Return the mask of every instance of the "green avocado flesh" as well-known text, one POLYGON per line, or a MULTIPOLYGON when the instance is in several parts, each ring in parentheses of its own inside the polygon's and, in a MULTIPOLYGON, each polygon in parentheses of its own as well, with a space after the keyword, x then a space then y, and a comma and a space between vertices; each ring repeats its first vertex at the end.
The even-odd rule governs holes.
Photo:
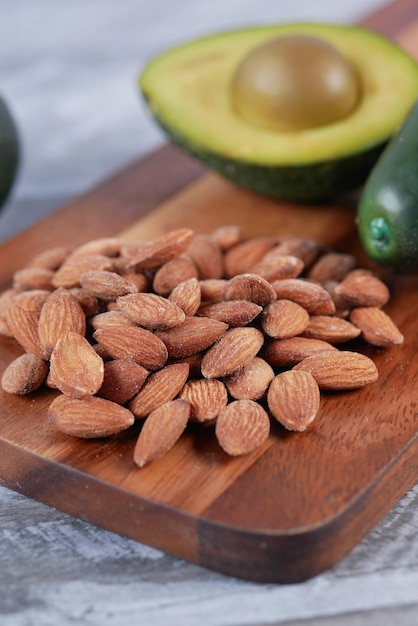
POLYGON ((19 159, 19 144, 16 126, 4 100, 0 96, 0 207, 4 204, 11 190, 17 171, 19 159))
POLYGON ((384 147, 407 113, 418 94, 418 63, 386 38, 361 28, 317 23, 301 23, 260 27, 227 32, 199 39, 164 52, 149 62, 139 78, 140 89, 154 118, 173 142, 234 182, 266 195, 289 200, 315 201, 350 191, 363 183, 384 147), (251 123, 237 113, 231 105, 231 83, 238 67, 247 53, 272 38, 291 34, 318 37, 329 43, 349 61, 360 81, 361 97, 353 111, 346 117, 328 125, 296 131, 271 130, 251 123))
POLYGON ((372 170, 360 198, 357 220, 361 242, 368 256, 378 263, 402 273, 418 273, 418 102, 416 102, 404 122, 387 147, 372 170))

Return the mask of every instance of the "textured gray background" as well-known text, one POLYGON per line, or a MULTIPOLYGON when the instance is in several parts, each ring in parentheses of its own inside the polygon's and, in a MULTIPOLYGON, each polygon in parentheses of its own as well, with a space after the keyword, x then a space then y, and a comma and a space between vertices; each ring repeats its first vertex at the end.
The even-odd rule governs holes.
MULTIPOLYGON (((351 554, 332 570, 305 583, 291 586, 259 585, 227 578, 178 560, 140 544, 108 533, 0 487, 0 626, 122 626, 129 624, 188 626, 263 626, 275 624, 330 626, 413 626, 418 623, 418 487, 412 489, 351 554)), ((309 1, 237 0, 213 0, 204 4, 193 0, 71 0, 0 0, 0 91, 10 104, 20 130, 24 158, 14 192, 0 217, 0 242, 71 197, 84 191, 133 159, 159 146, 165 140, 149 119, 136 90, 136 76, 146 60, 162 48, 214 30, 267 22, 311 19, 350 23, 384 3, 380 0, 309 1)))

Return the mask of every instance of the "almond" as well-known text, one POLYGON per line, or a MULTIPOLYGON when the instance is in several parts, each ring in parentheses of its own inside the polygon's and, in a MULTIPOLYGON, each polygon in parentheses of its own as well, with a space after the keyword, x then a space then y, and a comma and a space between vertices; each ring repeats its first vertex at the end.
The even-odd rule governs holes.
POLYGON ((80 278, 83 273, 90 271, 111 271, 113 268, 111 259, 103 255, 70 255, 67 259, 56 272, 52 280, 53 287, 64 287, 68 289, 75 287, 80 287, 80 278))
POLYGON ((69 397, 65 395, 59 395, 50 405, 48 409, 48 418, 59 430, 69 435, 82 438, 100 438, 114 435, 132 426, 135 418, 129 410, 113 402, 95 396, 91 396, 81 399, 69 397))
POLYGON ((194 317, 189 317, 182 323, 168 330, 160 330, 156 331, 156 336, 162 340, 167 348, 170 359, 177 358, 183 358, 202 351, 210 346, 220 337, 224 334, 228 327, 225 323, 208 318, 194 317))
POLYGON ((187 401, 190 405, 190 420, 200 423, 210 421, 216 418, 221 410, 227 405, 228 399, 227 390, 223 382, 218 380, 194 379, 187 382, 182 389, 179 395, 180 398, 187 401))
POLYGON ((215 240, 208 235, 199 235, 194 236, 187 250, 187 254, 192 260, 198 272, 198 276, 200 280, 211 279, 219 279, 223 277, 224 272, 223 257, 221 249, 215 240))
POLYGON ((84 336, 86 331, 86 319, 83 311, 79 303, 70 292, 63 288, 58 288, 47 298, 40 313, 38 325, 38 334, 40 343, 46 357, 48 359, 59 338, 68 332, 73 332, 84 336))
POLYGON ((275 281, 271 284, 278 298, 291 300, 299 304, 311 314, 324 315, 329 315, 335 313, 335 306, 330 294, 325 288, 318 283, 299 278, 297 279, 286 279, 275 281))
POLYGON ((98 298, 104 300, 113 300, 121 296, 128 294, 132 294, 137 292, 137 287, 125 278, 114 272, 101 270, 92 270, 81 274, 79 281, 82 287, 98 298))
POLYGON ((359 307, 352 310, 350 315, 350 319, 354 325, 358 328, 361 333, 363 338, 369 343, 376 346, 388 346, 394 344, 402 344, 404 340, 403 335, 389 316, 379 308, 375 307, 359 307))
POLYGON ((99 329, 93 333, 93 337, 98 343, 103 345, 107 352, 114 358, 125 358, 130 359, 142 365, 145 369, 153 371, 161 368, 167 360, 168 354, 165 344, 153 333, 146 329, 134 326, 116 326, 112 327, 99 329))
POLYGON ((271 413, 286 429, 294 431, 304 431, 314 420, 318 413, 320 402, 320 392, 318 384, 314 378, 309 372, 293 370, 283 372, 274 377, 268 390, 267 399, 269 409, 271 413))
POLYGON ((225 279, 207 279, 199 282, 201 294, 201 302, 205 304, 209 304, 224 301, 224 289, 228 281, 225 279))
POLYGON ((334 316, 311 316, 308 325, 302 332, 302 336, 326 341, 332 344, 336 344, 352 340, 360 335, 360 330, 348 321, 334 316))
POLYGON ((219 414, 216 422, 215 431, 216 437, 220 445, 226 453, 232 456, 238 456, 248 454, 258 448, 267 440, 270 430, 270 421, 267 413, 259 404, 251 400, 236 400, 227 405, 219 414))
POLYGON ((117 326, 134 326, 136 325, 134 321, 125 315, 122 311, 118 310, 112 310, 99 313, 90 318, 89 322, 92 328, 95 330, 117 326))
POLYGON ((268 363, 274 367, 291 367, 309 356, 326 351, 337 351, 336 347, 325 341, 297 336, 286 339, 272 341, 266 344, 263 348, 261 355, 268 363))
POLYGON ((134 451, 134 461, 138 467, 142 467, 151 462, 160 458, 170 450, 181 436, 185 429, 189 418, 190 408, 189 404, 185 401, 180 399, 176 399, 163 404, 152 412, 145 421, 137 441, 134 451))
POLYGON ((298 335, 305 330, 309 323, 309 314, 302 306, 290 300, 281 299, 266 305, 261 317, 261 324, 264 331, 270 337, 283 339, 298 335))
POLYGON ((6 368, 3 373, 1 380, 1 385, 4 391, 13 394, 21 395, 29 393, 38 388, 46 379, 48 372, 48 364, 40 357, 31 353, 25 353, 12 361, 6 368))
POLYGON ((341 281, 356 265, 356 260, 353 255, 349 254, 334 252, 329 252, 324 254, 316 261, 307 274, 307 277, 312 280, 322 283, 329 280, 341 281))
POLYGON ((39 253, 32 258, 27 267, 35 267, 42 268, 55 271, 66 259, 71 252, 71 248, 64 246, 55 246, 39 253))
POLYGON ((182 282, 181 282, 173 289, 168 297, 168 300, 182 309, 185 315, 189 317, 195 315, 201 303, 201 291, 199 281, 195 278, 191 278, 182 282))
POLYGON ((276 293, 271 284, 259 275, 246 273, 238 275, 230 279, 225 286, 223 294, 225 300, 247 300, 255 303, 263 307, 276 300, 276 293))
POLYGON ((378 278, 367 271, 361 270, 353 270, 348 273, 340 284, 335 288, 335 292, 341 297, 348 306, 353 307, 364 307, 368 306, 377 307, 382 307, 387 303, 390 297, 390 293, 388 287, 378 278))
POLYGON ((315 260, 321 251, 322 247, 321 243, 313 239, 292 235, 281 236, 278 244, 275 249, 271 250, 273 255, 279 254, 296 256, 301 259, 304 263, 305 268, 309 267, 315 260))
POLYGON ((54 276, 54 272, 48 269, 37 267, 26 267, 26 268, 16 271, 13 276, 13 288, 19 291, 24 291, 34 289, 49 290, 53 290, 52 280, 54 276))
POLYGON ((221 302, 208 305, 201 307, 198 312, 199 316, 207 317, 224 322, 230 327, 245 326, 255 319, 262 311, 262 307, 252 302, 245 300, 231 300, 229 301, 221 302))
POLYGON ((137 395, 131 401, 129 407, 136 417, 140 418, 144 418, 161 405, 175 398, 184 385, 189 374, 189 365, 186 363, 174 363, 176 364, 167 365, 153 374, 147 379, 137 395))
POLYGON ((22 293, 15 297, 13 301, 8 308, 6 314, 6 322, 13 336, 16 340, 27 352, 31 352, 43 358, 45 356, 39 340, 38 326, 41 309, 46 299, 51 292, 43 290, 35 290, 22 293))
POLYGON ((90 292, 80 287, 73 287, 68 290, 75 298, 79 303, 86 317, 89 318, 99 313, 101 309, 101 305, 98 298, 90 293, 90 292))
POLYGON ((249 327, 242 327, 238 328, 233 328, 225 332, 221 338, 207 351, 202 360, 201 367, 202 375, 206 378, 217 378, 225 376, 242 366, 255 357, 263 344, 264 338, 262 332, 255 328, 249 327))
POLYGON ((138 293, 124 296, 117 299, 117 305, 121 312, 133 321, 143 327, 151 330, 172 328, 184 322, 186 317, 184 311, 178 306, 164 297, 151 293, 138 293))
POLYGON ((248 269, 249 273, 257 274, 270 282, 287 278, 293 278, 300 275, 304 268, 304 264, 302 260, 297 257, 289 255, 277 255, 276 257, 266 260, 262 260, 248 269))
POLYGON ((243 366, 224 378, 225 385, 230 395, 236 399, 241 399, 258 400, 264 396, 270 384, 274 377, 274 372, 271 366, 263 359, 256 357, 243 366))
POLYGON ((378 372, 376 366, 372 360, 366 356, 355 352, 335 350, 313 355, 306 358, 294 367, 294 369, 309 372, 315 379, 321 389, 333 390, 354 389, 359 388, 376 381, 378 378, 378 372))
POLYGON ((100 388, 103 382, 104 372, 104 365, 103 361, 86 339, 78 333, 72 332, 68 332, 59 338, 51 355, 50 364, 52 378, 57 388, 63 393, 72 397, 79 398, 90 395, 94 395, 100 388))
POLYGON ((242 242, 228 250, 225 254, 224 260, 225 268, 225 275, 229 278, 239 274, 247 273, 250 267, 261 260, 267 251, 274 247, 277 242, 277 237, 266 236, 264 237, 258 237, 242 242))
POLYGON ((119 253, 123 244, 123 240, 117 237, 103 237, 90 240, 80 245, 72 251, 72 256, 74 257, 78 256, 99 255, 110 257, 116 257, 119 253))
POLYGON ((140 365, 133 361, 126 359, 118 359, 109 361, 104 364, 104 373, 103 382, 97 393, 98 396, 122 405, 126 403, 134 397, 139 391, 143 385, 148 375, 148 371, 140 365))
POLYGON ((131 257, 130 265, 131 269, 135 269, 135 271, 149 269, 156 269, 180 254, 186 251, 192 239, 194 234, 192 230, 185 228, 170 231, 153 241, 143 242, 139 244, 127 244, 122 249, 122 254, 131 257))
POLYGON ((236 245, 242 241, 242 233, 241 228, 237 225, 225 225, 219 227, 214 230, 211 234, 212 239, 218 244, 221 250, 225 251, 231 248, 236 245))
POLYGON ((13 334, 7 322, 7 310, 12 303, 18 292, 14 288, 9 288, 0 294, 0 334, 9 337, 13 337, 13 334))
POLYGON ((193 278, 197 279, 198 273, 196 266, 190 258, 185 255, 180 255, 162 265, 157 271, 153 280, 153 290, 158 294, 164 296, 168 296, 173 289, 180 283, 193 278))

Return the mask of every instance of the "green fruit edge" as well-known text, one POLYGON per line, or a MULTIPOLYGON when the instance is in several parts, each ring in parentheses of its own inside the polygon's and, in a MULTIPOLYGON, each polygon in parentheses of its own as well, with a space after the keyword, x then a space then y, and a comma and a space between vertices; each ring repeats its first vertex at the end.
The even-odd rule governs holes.
POLYGON ((5 203, 9 195, 14 184, 19 164, 20 156, 20 151, 19 138, 17 128, 12 116, 3 98, 0 95, 0 208, 5 203))

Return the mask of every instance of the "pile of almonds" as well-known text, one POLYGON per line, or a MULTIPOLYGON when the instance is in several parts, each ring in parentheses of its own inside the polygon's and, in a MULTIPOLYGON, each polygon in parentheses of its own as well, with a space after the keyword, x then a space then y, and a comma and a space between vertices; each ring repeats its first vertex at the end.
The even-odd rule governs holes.
POLYGON ((403 336, 383 309, 390 296, 387 286, 369 270, 357 268, 354 256, 332 251, 315 240, 294 236, 265 236, 244 240, 239 227, 228 224, 209 234, 197 234, 186 228, 171 231, 156 239, 133 242, 114 237, 96 239, 73 249, 58 246, 39 254, 13 277, 13 286, 0 295, 0 333, 16 340, 26 351, 7 366, 0 381, 5 392, 25 395, 44 385, 59 391, 49 407, 48 416, 56 428, 72 436, 87 438, 109 437, 131 427, 136 420, 144 420, 133 454, 139 468, 158 458, 172 448, 190 422, 213 424, 216 438, 227 454, 235 456, 250 453, 268 438, 272 418, 291 431, 304 431, 318 415, 321 390, 355 389, 378 380, 376 364, 364 354, 340 346, 357 338, 379 347, 403 343, 403 336))

